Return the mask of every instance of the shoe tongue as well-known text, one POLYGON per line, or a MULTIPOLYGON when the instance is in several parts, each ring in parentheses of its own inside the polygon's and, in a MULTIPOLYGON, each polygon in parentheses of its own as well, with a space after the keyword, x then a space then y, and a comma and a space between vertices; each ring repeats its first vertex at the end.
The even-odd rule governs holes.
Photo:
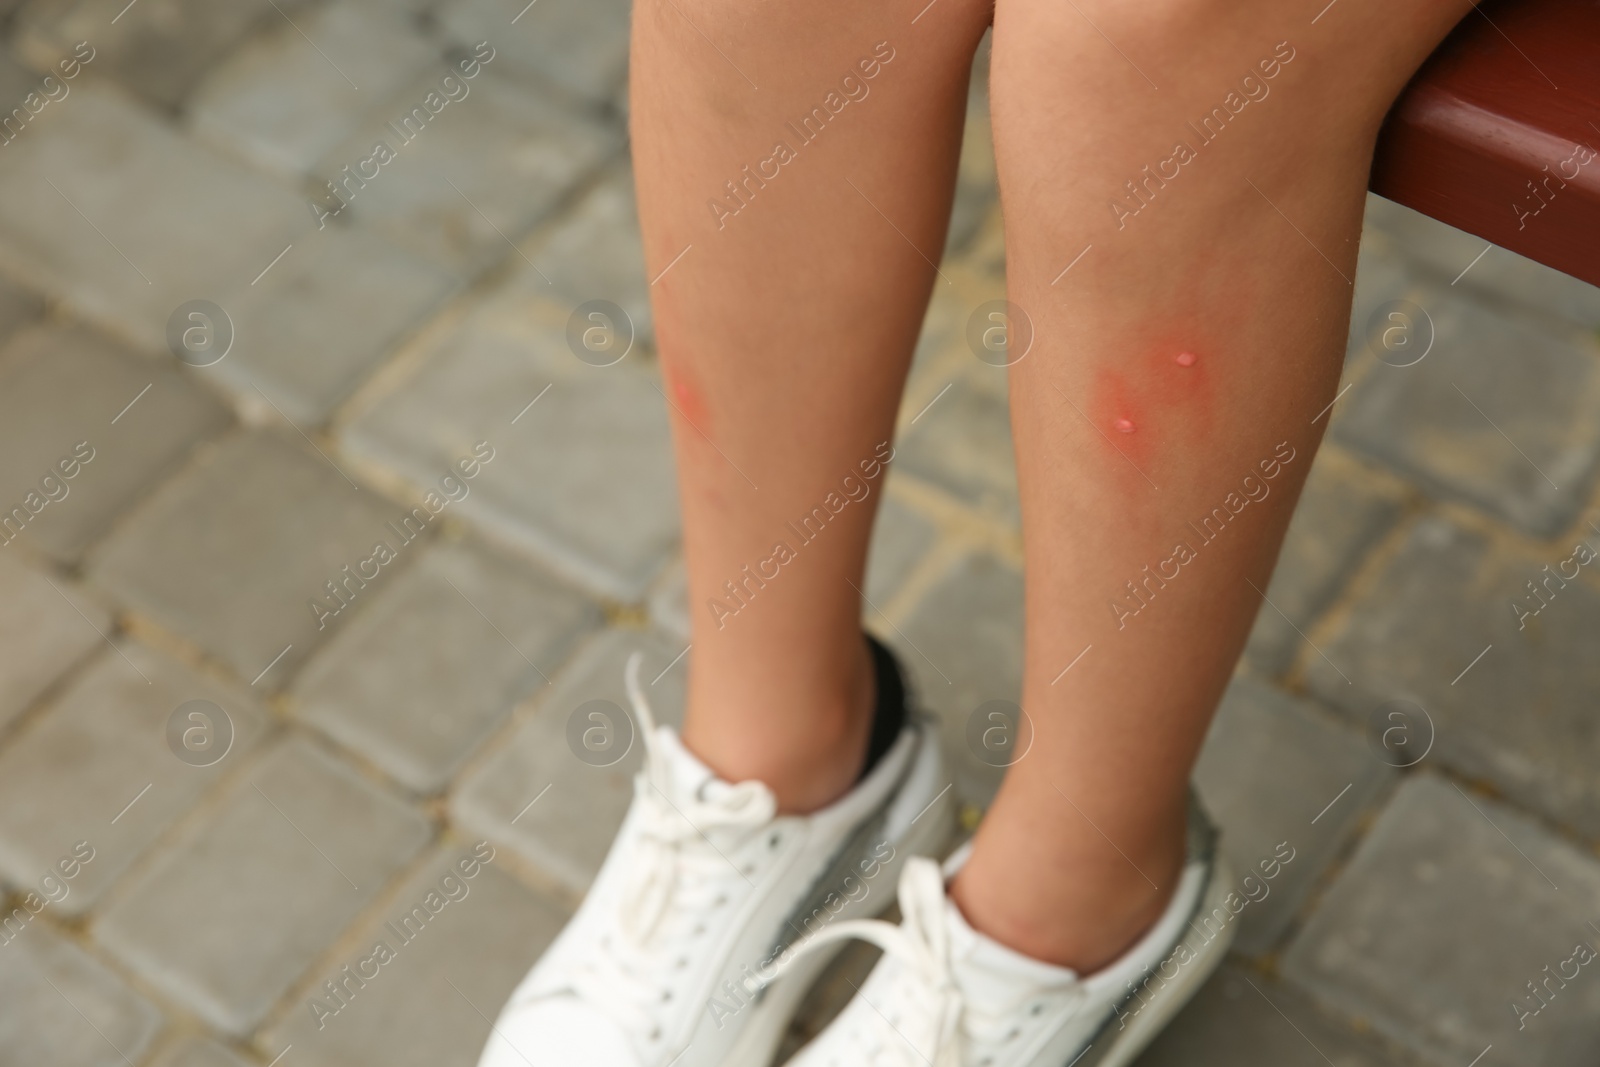
POLYGON ((738 802, 742 793, 747 793, 759 784, 753 782, 736 785, 720 778, 686 747, 673 729, 665 725, 656 727, 654 750, 659 759, 654 760, 651 768, 656 784, 674 804, 682 808, 698 805, 725 805, 738 802))
POLYGON ((966 1001, 979 1006, 1003 1009, 1043 988, 1053 988, 1068 984, 1078 977, 1073 970, 1043 962, 1020 953, 973 929, 954 902, 947 897, 945 902, 953 975, 966 1001))

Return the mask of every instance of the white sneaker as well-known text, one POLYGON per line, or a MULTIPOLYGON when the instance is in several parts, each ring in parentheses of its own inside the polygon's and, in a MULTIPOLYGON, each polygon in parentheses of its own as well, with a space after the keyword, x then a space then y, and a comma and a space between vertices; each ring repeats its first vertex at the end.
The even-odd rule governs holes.
POLYGON ((1214 846, 1215 836, 1198 815, 1191 817, 1190 857, 1170 906, 1142 940, 1108 967, 1088 977, 1026 957, 973 930, 945 892, 945 881, 966 860, 966 848, 951 857, 943 873, 932 861, 915 857, 907 863, 899 886, 902 926, 869 920, 833 925, 806 949, 858 936, 878 944, 886 952, 854 998, 822 1033, 788 1062, 788 1067, 1123 1067, 1138 1055, 1222 961, 1235 928, 1224 902, 1231 876, 1214 846))
POLYGON ((723 782, 683 747, 673 729, 655 724, 638 679, 638 656, 629 661, 626 684, 646 747, 646 766, 636 777, 633 803, 582 906, 507 1002, 482 1054, 478 1067, 756 1067, 768 1063, 800 999, 831 953, 809 952, 792 967, 797 980, 766 988, 776 958, 831 925, 884 911, 907 857, 943 847, 954 819, 934 730, 906 712, 901 676, 889 652, 871 641, 878 678, 878 707, 868 772, 844 798, 809 816, 776 816, 774 795, 762 782, 723 782))

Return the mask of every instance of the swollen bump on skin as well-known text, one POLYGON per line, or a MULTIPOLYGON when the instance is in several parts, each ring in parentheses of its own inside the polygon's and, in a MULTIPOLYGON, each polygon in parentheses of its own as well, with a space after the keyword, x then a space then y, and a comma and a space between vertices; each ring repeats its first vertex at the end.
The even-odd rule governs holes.
POLYGON ((1113 423, 1113 428, 1121 433, 1130 434, 1135 431, 1135 426, 1133 422, 1126 418, 1118 418, 1113 423))
POLYGON ((1195 354, 1188 351, 1183 351, 1175 357, 1175 362, 1182 367, 1191 367, 1196 363, 1197 359, 1195 354))

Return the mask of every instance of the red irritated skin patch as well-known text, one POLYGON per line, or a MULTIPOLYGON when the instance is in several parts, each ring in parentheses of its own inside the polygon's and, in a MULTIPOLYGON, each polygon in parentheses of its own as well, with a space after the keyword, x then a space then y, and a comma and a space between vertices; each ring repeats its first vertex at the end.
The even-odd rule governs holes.
POLYGON ((1164 458, 1198 443, 1211 424, 1214 405, 1214 383, 1224 358, 1209 346, 1164 335, 1151 340, 1120 363, 1104 363, 1093 371, 1088 415, 1112 446, 1152 478, 1164 458))
POLYGON ((684 417, 703 433, 707 432, 708 411, 703 397, 689 382, 686 378, 676 376, 671 384, 674 401, 684 417))

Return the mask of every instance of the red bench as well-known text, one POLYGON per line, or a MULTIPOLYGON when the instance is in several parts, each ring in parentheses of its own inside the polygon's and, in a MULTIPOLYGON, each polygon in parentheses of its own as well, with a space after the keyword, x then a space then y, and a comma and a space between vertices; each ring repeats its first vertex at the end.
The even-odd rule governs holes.
POLYGON ((1369 187, 1380 195, 1592 284, 1600 285, 1600 0, 1508 0, 1483 4, 1463 21, 1418 73, 1387 118, 1379 142, 1369 187))

